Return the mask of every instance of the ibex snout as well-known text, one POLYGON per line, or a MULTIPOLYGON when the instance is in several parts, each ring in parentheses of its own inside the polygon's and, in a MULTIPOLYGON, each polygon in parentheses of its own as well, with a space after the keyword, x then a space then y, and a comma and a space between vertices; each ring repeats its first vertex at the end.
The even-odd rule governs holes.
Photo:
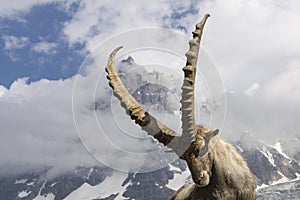
POLYGON ((210 180, 210 179, 209 175, 207 171, 201 171, 199 175, 196 180, 193 181, 200 187, 204 187, 208 185, 210 180))

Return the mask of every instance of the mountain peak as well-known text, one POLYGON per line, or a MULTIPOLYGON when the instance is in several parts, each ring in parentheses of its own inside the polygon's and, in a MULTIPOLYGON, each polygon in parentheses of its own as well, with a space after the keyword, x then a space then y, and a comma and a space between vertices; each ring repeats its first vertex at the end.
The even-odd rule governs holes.
POLYGON ((125 63, 126 63, 130 65, 135 64, 134 59, 130 56, 128 56, 127 59, 124 59, 120 62, 125 63))

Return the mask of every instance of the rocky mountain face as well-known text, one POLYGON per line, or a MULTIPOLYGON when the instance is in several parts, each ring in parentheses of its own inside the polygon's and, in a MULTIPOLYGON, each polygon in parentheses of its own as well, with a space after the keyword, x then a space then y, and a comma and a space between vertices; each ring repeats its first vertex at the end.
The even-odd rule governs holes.
POLYGON ((78 167, 74 172, 67 173, 56 177, 50 178, 47 174, 51 168, 47 168, 40 170, 34 172, 21 174, 14 176, 0 177, 0 199, 42 199, 38 197, 44 197, 48 199, 61 199, 69 194, 74 190, 75 190, 83 184, 86 183, 91 185, 95 185, 101 182, 108 176, 112 173, 112 170, 108 168, 101 168, 97 167, 89 168, 78 167))
MULTIPOLYGON (((21 174, 0 177, 0 200, 14 200, 18 199, 31 200, 100 200, 130 199, 141 200, 159 200, 166 199, 176 190, 186 183, 191 182, 191 177, 185 162, 181 160, 177 160, 163 168, 152 172, 135 174, 116 171, 109 168, 97 166, 87 167, 79 166, 74 171, 53 176, 48 175, 51 167, 21 174)), ((251 170, 256 177, 258 186, 257 191, 258 199, 264 200, 269 199, 297 199, 300 195, 300 152, 291 151, 288 144, 297 143, 298 138, 285 140, 280 138, 273 146, 253 137, 250 133, 243 133, 240 139, 234 141, 230 141, 236 148, 239 153, 245 158, 251 170)), ((144 105, 154 106, 158 110, 166 110, 171 113, 175 112, 177 108, 171 94, 180 94, 180 91, 168 86, 173 84, 174 80, 170 77, 154 71, 151 73, 146 72, 144 68, 139 68, 133 73, 126 73, 126 70, 120 72, 121 77, 131 93, 138 101, 144 105), (165 84, 160 84, 162 80, 165 84)), ((92 109, 102 110, 107 108, 107 102, 100 100, 88 108, 92 109)), ((131 57, 122 62, 129 67, 133 67, 136 65, 131 57)), ((200 107, 208 111, 211 110, 210 105, 204 102, 200 107)))
POLYGON ((257 141, 252 149, 248 150, 243 150, 242 143, 237 141, 236 145, 237 149, 243 156, 247 161, 250 168, 254 174, 257 178, 257 185, 266 185, 275 184, 276 182, 280 182, 284 181, 293 180, 300 178, 300 169, 299 160, 295 159, 292 155, 290 156, 284 153, 284 151, 281 146, 281 142, 278 142, 274 145, 269 145, 264 143, 260 141, 257 141))
MULTIPOLYGON (((191 182, 191 178, 185 162, 179 160, 164 168, 153 172, 136 174, 119 172, 108 168, 94 166, 89 168, 83 167, 79 167, 73 172, 71 172, 51 178, 47 174, 50 168, 35 172, 0 178, 0 199, 14 200, 15 199, 51 199, 57 200, 64 199, 68 200, 85 199, 89 200, 94 199, 102 200, 117 199, 130 199, 143 200, 148 199, 159 200, 166 199, 176 190, 185 183, 191 182)), ((287 155, 282 153, 278 148, 279 144, 276 147, 258 142, 257 148, 250 150, 244 150, 243 144, 239 142, 235 144, 236 148, 246 159, 250 168, 257 178, 258 187, 257 191, 258 199, 282 199, 287 198, 296 200, 300 193, 300 168, 299 161, 291 158, 287 155)))

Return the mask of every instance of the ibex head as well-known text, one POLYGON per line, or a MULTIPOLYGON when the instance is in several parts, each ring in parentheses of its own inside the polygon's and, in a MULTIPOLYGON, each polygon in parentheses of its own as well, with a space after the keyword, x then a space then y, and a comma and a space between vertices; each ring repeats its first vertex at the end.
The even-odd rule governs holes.
POLYGON ((187 162, 187 164, 191 172, 192 178, 193 180, 198 186, 203 187, 208 185, 210 181, 210 178, 212 174, 211 170, 213 165, 214 160, 212 155, 209 153, 211 148, 213 148, 214 142, 212 142, 213 138, 218 135, 219 131, 218 129, 214 131, 210 131, 206 128, 202 126, 198 126, 195 141, 191 144, 187 150, 181 157, 183 159, 187 162))
POLYGON ((194 109, 194 87, 196 71, 196 68, 201 38, 204 26, 209 14, 206 14, 202 20, 196 25, 196 29, 193 32, 193 39, 189 41, 190 48, 186 55, 187 59, 186 66, 182 68, 184 72, 184 81, 182 87, 181 109, 182 113, 182 135, 178 134, 174 131, 167 127, 150 114, 144 110, 125 88, 115 68, 114 64, 115 54, 123 47, 118 47, 111 53, 106 67, 107 77, 116 97, 120 100, 122 106, 130 116, 141 128, 158 140, 158 141, 172 149, 178 156, 186 161, 192 174, 193 180, 197 185, 202 187, 208 185, 210 181, 212 161, 209 157, 208 153, 210 148, 212 138, 218 134, 219 130, 210 131, 202 126, 195 126, 194 109))

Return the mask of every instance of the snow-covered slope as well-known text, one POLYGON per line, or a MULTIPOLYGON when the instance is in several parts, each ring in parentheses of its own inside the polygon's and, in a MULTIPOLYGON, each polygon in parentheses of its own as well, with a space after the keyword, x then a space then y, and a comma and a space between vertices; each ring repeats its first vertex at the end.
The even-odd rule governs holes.
MULTIPOLYGON (((89 200, 96 199, 100 200, 127 199, 134 199, 139 200, 150 199, 157 200, 166 199, 176 190, 186 183, 191 182, 191 177, 186 165, 183 161, 179 160, 164 168, 153 172, 137 174, 125 173, 111 170, 111 169, 95 166, 91 168, 78 167, 74 172, 46 179, 49 168, 37 172, 23 174, 13 177, 0 177, 0 199, 5 199, 12 200, 16 199, 55 200, 89 200)), ((292 159, 283 149, 278 151, 278 144, 274 146, 263 143, 258 143, 256 149, 248 150, 240 143, 238 143, 239 149, 247 160, 251 169, 256 176, 259 184, 257 191, 258 199, 281 199, 286 196, 292 199, 299 194, 300 168, 297 160, 292 159)))
POLYGON ((112 175, 111 176, 107 176, 102 182, 98 184, 93 186, 88 183, 84 183, 78 188, 68 195, 64 200, 72 200, 93 199, 106 198, 114 195, 115 199, 122 199, 122 196, 126 189, 130 183, 130 180, 127 184, 123 185, 122 185, 126 179, 128 175, 120 172, 114 171, 112 175))

